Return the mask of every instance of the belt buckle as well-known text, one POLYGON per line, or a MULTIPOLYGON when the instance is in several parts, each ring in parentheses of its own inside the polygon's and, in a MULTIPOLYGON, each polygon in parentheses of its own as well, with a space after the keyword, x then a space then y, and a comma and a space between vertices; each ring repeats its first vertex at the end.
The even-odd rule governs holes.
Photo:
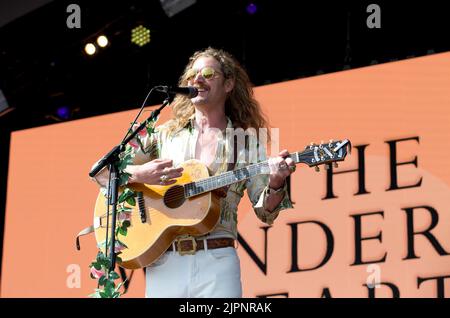
POLYGON ((190 236, 186 236, 186 237, 177 238, 177 248, 178 252, 181 256, 186 255, 192 255, 196 253, 197 243, 194 237, 190 236), (182 251, 181 246, 181 242, 185 241, 189 241, 190 239, 192 242, 192 250, 182 251))

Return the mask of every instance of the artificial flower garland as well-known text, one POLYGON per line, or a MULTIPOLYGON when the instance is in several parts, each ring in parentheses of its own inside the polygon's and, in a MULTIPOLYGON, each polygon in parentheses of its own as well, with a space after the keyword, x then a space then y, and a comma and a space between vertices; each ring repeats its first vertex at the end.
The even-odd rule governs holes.
MULTIPOLYGON (((116 215, 117 219, 115 232, 115 246, 116 260, 119 264, 122 261, 120 257, 122 250, 128 247, 120 240, 120 236, 125 237, 127 234, 127 230, 131 223, 131 219, 132 207, 136 205, 136 193, 127 186, 130 175, 125 170, 128 165, 133 164, 133 160, 135 156, 135 152, 140 149, 144 153, 151 152, 143 147, 143 143, 141 139, 150 136, 154 133, 154 124, 156 120, 147 122, 146 129, 141 130, 136 137, 127 144, 124 151, 119 155, 119 161, 118 168, 120 176, 119 185, 121 192, 118 199, 116 215)), ((99 251, 95 260, 89 265, 91 279, 98 279, 98 285, 94 293, 88 296, 95 298, 118 298, 124 294, 120 290, 125 281, 118 284, 115 281, 120 278, 119 274, 115 271, 110 271, 111 263, 110 258, 105 255, 104 251, 109 248, 110 240, 107 245, 106 241, 98 244, 99 251)))

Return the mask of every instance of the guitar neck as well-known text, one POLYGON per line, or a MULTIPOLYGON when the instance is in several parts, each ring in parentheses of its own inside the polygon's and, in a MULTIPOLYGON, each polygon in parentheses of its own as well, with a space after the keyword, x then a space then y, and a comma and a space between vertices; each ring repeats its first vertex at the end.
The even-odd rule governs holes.
MULTIPOLYGON (((222 174, 193 182, 184 185, 185 191, 185 197, 187 198, 208 192, 246 180, 260 174, 269 174, 270 170, 268 160, 249 165, 232 171, 228 171, 222 174)), ((290 158, 296 163, 303 162, 307 162, 313 155, 311 150, 307 150, 290 154, 290 158)))

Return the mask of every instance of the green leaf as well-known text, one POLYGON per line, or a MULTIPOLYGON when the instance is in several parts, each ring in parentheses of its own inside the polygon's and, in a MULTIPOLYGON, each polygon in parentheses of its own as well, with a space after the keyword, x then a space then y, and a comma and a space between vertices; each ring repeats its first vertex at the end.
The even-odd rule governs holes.
POLYGON ((101 298, 109 298, 106 292, 101 292, 99 293, 101 298))
POLYGON ((136 205, 136 201, 135 201, 134 197, 129 197, 125 200, 129 205, 134 206, 136 205))
POLYGON ((119 167, 120 171, 121 171, 125 170, 128 165, 133 164, 133 160, 134 154, 130 153, 126 154, 122 160, 121 161, 119 167))
POLYGON ((154 127, 149 124, 150 125, 147 125, 146 129, 149 136, 155 132, 155 131, 154 127))
POLYGON ((102 258, 104 259, 99 259, 98 261, 102 266, 106 268, 110 268, 111 264, 111 262, 109 258, 102 258))
POLYGON ((126 220, 122 222, 122 227, 126 229, 127 228, 131 225, 131 222, 128 220, 126 220))
MULTIPOLYGON (((108 260, 108 258, 106 256, 103 252, 99 251, 98 255, 97 256, 97 261, 101 261, 108 260)), ((104 247, 106 244, 105 240, 102 244, 104 247)))
POLYGON ((100 286, 104 286, 108 280, 107 280, 106 276, 102 276, 99 280, 99 284, 100 286))
POLYGON ((122 157, 122 161, 126 162, 130 162, 132 159, 132 155, 131 151, 127 151, 129 152, 125 152, 125 154, 123 158, 122 157))
POLYGON ((114 289, 110 287, 109 288, 105 288, 104 293, 105 291, 106 296, 109 298, 111 298, 114 291, 114 289))
POLYGON ((121 171, 125 170, 128 164, 126 160, 122 159, 121 158, 120 163, 118 166, 119 171, 121 171))
POLYGON ((101 264, 97 262, 96 262, 92 264, 95 269, 97 270, 101 270, 101 264))
POLYGON ((127 229, 122 227, 121 227, 119 228, 118 229, 118 233, 123 236, 127 236, 127 229))
POLYGON ((121 204, 117 210, 118 213, 131 213, 133 209, 131 207, 127 207, 122 204, 122 206, 121 204))
POLYGON ((120 175, 119 186, 122 186, 128 184, 128 181, 131 175, 131 174, 124 172, 120 175))
POLYGON ((120 204, 121 203, 125 201, 126 201, 126 199, 130 197, 134 197, 135 195, 135 193, 131 190, 129 188, 125 188, 125 189, 120 195, 118 200, 120 204))
POLYGON ((111 295, 112 295, 113 290, 115 289, 115 285, 113 281, 111 280, 106 280, 105 287, 105 291, 108 291, 108 294, 111 295))
POLYGON ((114 280, 119 278, 120 276, 115 272, 111 272, 110 275, 110 279, 113 279, 114 280))

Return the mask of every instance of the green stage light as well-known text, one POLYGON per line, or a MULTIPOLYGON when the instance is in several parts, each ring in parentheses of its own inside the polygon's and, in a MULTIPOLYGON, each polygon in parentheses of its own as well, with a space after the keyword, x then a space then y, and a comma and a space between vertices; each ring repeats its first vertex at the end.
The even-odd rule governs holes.
POLYGON ((150 30, 141 25, 132 30, 131 38, 131 42, 141 47, 149 43, 150 41, 150 30))

